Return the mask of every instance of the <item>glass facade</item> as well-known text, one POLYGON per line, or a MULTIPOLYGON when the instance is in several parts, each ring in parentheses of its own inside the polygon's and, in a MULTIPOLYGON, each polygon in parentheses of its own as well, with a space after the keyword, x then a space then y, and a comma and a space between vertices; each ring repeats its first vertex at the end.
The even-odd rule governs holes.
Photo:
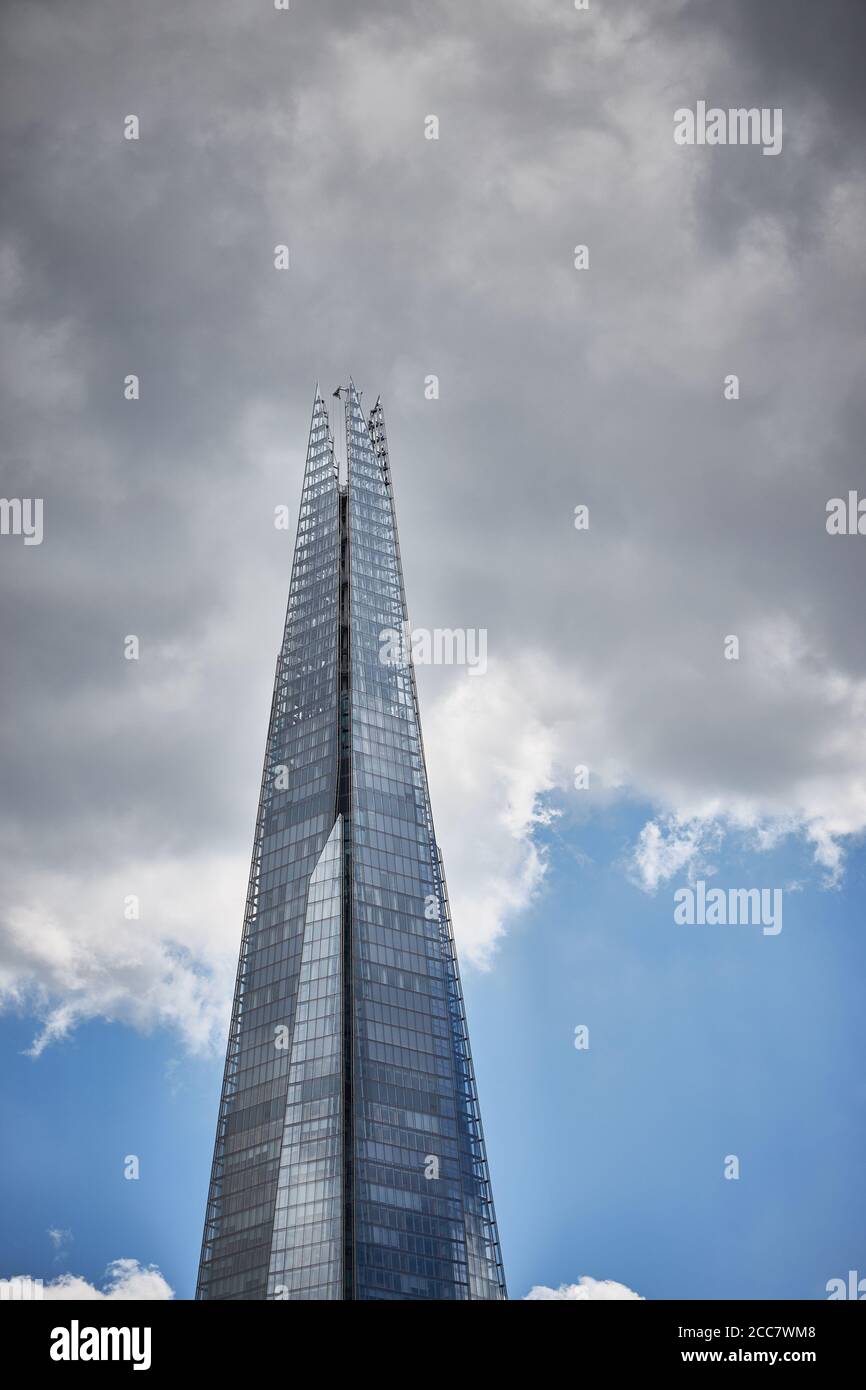
POLYGON ((352 384, 344 390, 347 477, 341 484, 324 400, 316 394, 284 639, 278 662, 202 1251, 197 1297, 221 1299, 501 1299, 506 1293, 442 866, 431 814, 410 652, 382 639, 387 632, 403 632, 407 617, 382 404, 366 419, 352 384))

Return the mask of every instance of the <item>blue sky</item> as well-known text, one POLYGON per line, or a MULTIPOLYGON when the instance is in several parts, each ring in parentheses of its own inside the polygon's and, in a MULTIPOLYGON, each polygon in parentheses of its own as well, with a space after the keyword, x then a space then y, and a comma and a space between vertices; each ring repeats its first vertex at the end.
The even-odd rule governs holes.
MULTIPOLYGON (((864 854, 852 855, 843 888, 826 892, 814 884, 784 895, 784 930, 766 938, 754 927, 675 926, 672 881, 650 897, 622 873, 622 856, 646 819, 649 808, 623 804, 577 820, 564 813, 546 833, 550 858, 546 885, 501 945, 492 971, 465 968, 464 980, 510 1294, 520 1298, 534 1285, 572 1284, 582 1275, 619 1281, 648 1298, 821 1298, 828 1279, 864 1265, 866 1204, 860 1179, 866 1093, 862 1072, 861 988, 866 952, 856 900, 863 890, 864 854), (577 1023, 590 1029, 589 1050, 572 1045, 577 1023), (740 1179, 722 1177, 729 1153, 740 1159, 740 1179)), ((2 1020, 4 1144, 0 1172, 4 1200, 2 1271, 51 1278, 70 1271, 100 1285, 108 1263, 122 1257, 157 1266, 180 1298, 193 1292, 222 1060, 191 1058, 167 1030, 143 1036, 125 1025, 91 1022, 35 1059, 21 1054, 33 1038, 34 1019, 6 1017, 2 1020), (123 1160, 130 1153, 140 1158, 140 1180, 124 1180, 123 1160), (72 1232, 55 1251, 48 1229, 72 1232)), ((713 882, 724 887, 781 885, 802 876, 808 855, 792 842, 782 851, 723 855, 713 882)))

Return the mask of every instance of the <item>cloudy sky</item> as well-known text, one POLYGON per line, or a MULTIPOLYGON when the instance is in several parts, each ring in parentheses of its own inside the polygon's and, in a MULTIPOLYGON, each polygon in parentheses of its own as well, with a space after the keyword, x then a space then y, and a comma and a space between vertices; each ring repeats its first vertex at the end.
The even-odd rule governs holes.
POLYGON ((861 1170, 865 1093, 858 1071, 866 794, 865 537, 827 535, 827 500, 866 488, 863 452, 865 12, 858 0, 591 0, 588 12, 565 0, 293 0, 287 13, 267 1, 13 0, 3 8, 3 497, 45 499, 43 544, 0 536, 2 679, 0 858, 0 1043, 14 1133, 0 1187, 14 1208, 0 1273, 192 1290, 262 754, 314 388, 353 379, 385 405, 413 624, 487 629, 488 673, 424 667, 418 672, 433 803, 451 889, 511 1295, 579 1297, 605 1280, 647 1296, 822 1296, 826 1280, 866 1262, 861 1170), (710 877, 718 886, 783 889, 784 931, 674 925, 673 891, 710 877), (676 145, 673 112, 697 105, 783 109, 783 150, 676 145), (127 1153, 149 1154, 139 1186, 121 1180, 127 1153), (141 920, 124 920, 127 895, 140 897, 141 920), (140 400, 123 398, 127 375, 140 377, 140 400), (292 530, 274 528, 278 505, 290 507, 292 530), (290 269, 274 269, 276 245, 290 247, 290 269), (740 1180, 722 1177, 729 1154, 740 1157, 740 1180), (140 660, 124 660, 126 636, 139 637, 140 660), (590 1027, 589 1050, 572 1046, 577 1025, 590 1027), (589 790, 574 790, 576 765, 589 768, 589 790))

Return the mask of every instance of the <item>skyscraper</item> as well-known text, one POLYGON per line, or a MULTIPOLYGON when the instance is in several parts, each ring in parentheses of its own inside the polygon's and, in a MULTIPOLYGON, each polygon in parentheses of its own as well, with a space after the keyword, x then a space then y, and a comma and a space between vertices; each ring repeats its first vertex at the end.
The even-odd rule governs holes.
POLYGON ((397 660, 382 633, 406 630, 407 616, 382 403, 366 419, 352 383, 336 392, 345 410, 346 478, 342 480, 324 399, 316 390, 285 626, 276 672, 196 1295, 201 1299, 503 1299, 506 1292, 441 857, 434 835, 411 656, 397 660))

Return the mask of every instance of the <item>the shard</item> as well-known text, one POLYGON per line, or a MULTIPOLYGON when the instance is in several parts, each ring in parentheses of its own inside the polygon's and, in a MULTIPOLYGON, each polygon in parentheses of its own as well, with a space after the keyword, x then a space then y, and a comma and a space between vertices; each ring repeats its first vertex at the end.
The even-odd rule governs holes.
POLYGON ((366 418, 352 383, 335 393, 345 414, 345 463, 338 462, 325 401, 316 391, 283 641, 277 665, 198 1279, 198 1299, 468 1300, 507 1297, 441 858, 431 816, 413 667, 407 643, 398 659, 382 634, 409 630, 385 429, 380 401, 366 418))

